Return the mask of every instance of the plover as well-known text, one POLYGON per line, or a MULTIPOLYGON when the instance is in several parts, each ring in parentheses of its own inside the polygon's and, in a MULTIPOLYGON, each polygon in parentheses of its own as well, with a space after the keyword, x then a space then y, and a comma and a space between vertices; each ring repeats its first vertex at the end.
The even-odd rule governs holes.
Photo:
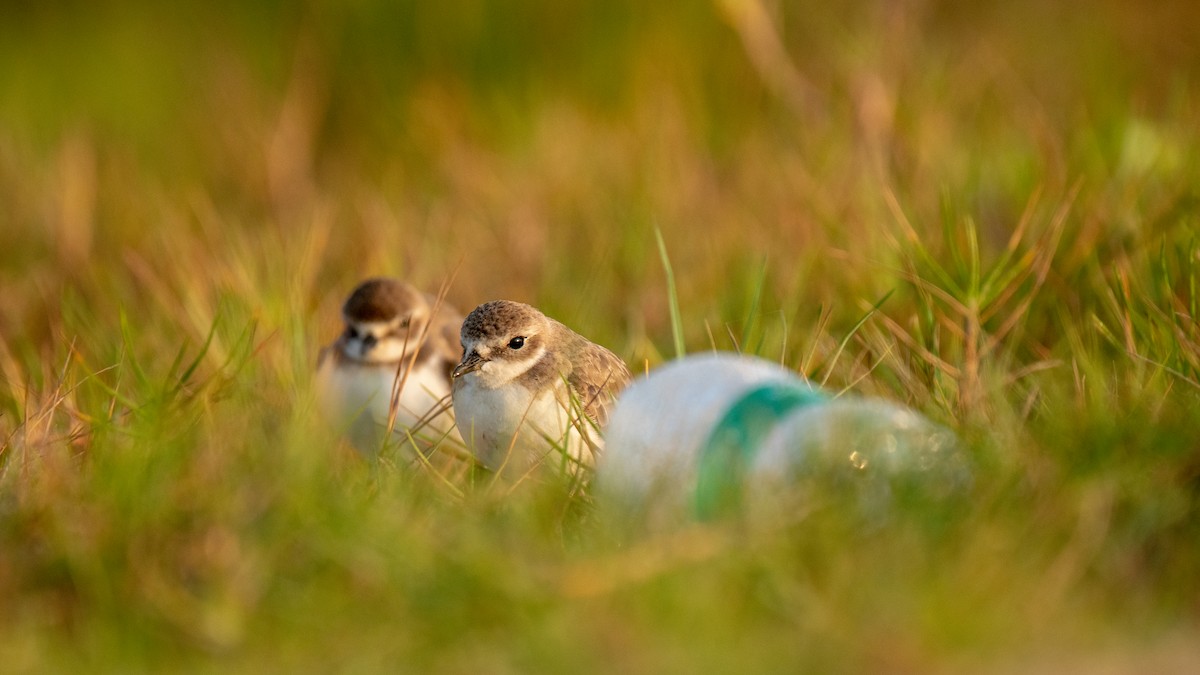
POLYGON ((317 380, 322 407, 345 427, 352 442, 362 453, 372 456, 381 448, 390 419, 394 415, 394 431, 406 447, 409 435, 423 439, 419 449, 424 450, 453 429, 453 415, 447 400, 451 386, 450 374, 457 360, 456 336, 462 320, 461 313, 397 279, 380 277, 366 280, 355 288, 342 307, 345 329, 333 343, 322 350, 318 362, 317 380))
POLYGON ((625 363, 610 351, 591 342, 527 304, 503 300, 484 303, 470 313, 461 328, 462 360, 453 371, 453 401, 459 433, 481 463, 493 471, 522 474, 539 462, 554 463, 574 476, 580 465, 590 465, 603 444, 597 429, 602 428, 618 393, 631 379, 625 363))

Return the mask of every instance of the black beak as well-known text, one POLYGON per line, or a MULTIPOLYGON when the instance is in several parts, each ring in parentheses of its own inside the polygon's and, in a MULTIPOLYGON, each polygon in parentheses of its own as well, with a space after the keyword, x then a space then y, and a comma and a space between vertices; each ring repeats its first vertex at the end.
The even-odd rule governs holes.
POLYGON ((481 357, 477 351, 473 351, 466 355, 463 359, 453 370, 451 374, 452 380, 461 376, 475 371, 481 368, 486 361, 485 359, 481 357))

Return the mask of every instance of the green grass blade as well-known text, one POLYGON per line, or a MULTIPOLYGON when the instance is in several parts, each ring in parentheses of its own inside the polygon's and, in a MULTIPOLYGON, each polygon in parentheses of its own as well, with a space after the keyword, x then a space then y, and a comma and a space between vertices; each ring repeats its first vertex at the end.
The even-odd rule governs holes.
POLYGON ((739 343, 750 353, 758 355, 762 342, 762 336, 753 350, 749 350, 749 342, 753 329, 756 325, 767 274, 767 260, 765 255, 760 266, 750 305, 746 315, 741 336, 739 343))
POLYGON ((674 275, 661 229, 656 226, 655 231, 657 242, 667 284, 668 298, 675 352, 675 358, 682 358, 685 354, 685 349, 681 319, 674 275))
POLYGON ((894 289, 889 291, 868 310, 852 327, 842 339, 829 362, 829 366, 822 381, 822 386, 826 383, 832 372, 833 366, 845 349, 851 339, 870 317, 876 313, 879 309, 891 296, 894 292, 894 289))

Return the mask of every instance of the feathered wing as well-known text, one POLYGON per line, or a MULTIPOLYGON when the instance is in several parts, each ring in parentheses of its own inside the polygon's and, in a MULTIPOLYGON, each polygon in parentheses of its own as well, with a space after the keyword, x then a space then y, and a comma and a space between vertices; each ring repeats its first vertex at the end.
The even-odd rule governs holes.
POLYGON ((578 396, 581 405, 585 414, 601 427, 606 425, 611 410, 619 393, 627 386, 631 379, 631 375, 625 363, 609 350, 588 342, 576 357, 567 381, 578 396))

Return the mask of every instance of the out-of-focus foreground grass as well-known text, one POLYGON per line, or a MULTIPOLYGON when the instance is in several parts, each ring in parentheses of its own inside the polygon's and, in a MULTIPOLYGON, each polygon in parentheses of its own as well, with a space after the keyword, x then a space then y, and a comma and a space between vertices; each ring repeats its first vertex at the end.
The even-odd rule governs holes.
POLYGON ((57 670, 586 671, 1144 672, 1195 667, 1200 609, 1200 289, 1200 46, 1195 3, 892 2, 792 3, 755 0, 394 3, 365 0, 347 3, 26 3, 5 8, 0 33, 0 657, 5 672, 57 670), (450 278, 449 300, 465 309, 497 296, 532 302, 643 368, 671 354, 671 326, 654 228, 661 229, 673 264, 688 349, 737 348, 776 359, 835 388, 900 400, 953 427, 966 439, 977 474, 973 494, 954 507, 897 504, 893 519, 865 527, 830 497, 784 523, 726 524, 633 539, 604 525, 592 506, 545 492, 521 500, 358 461, 313 416, 309 381, 317 347, 336 333, 339 300, 360 277, 388 272, 432 290, 450 278))

